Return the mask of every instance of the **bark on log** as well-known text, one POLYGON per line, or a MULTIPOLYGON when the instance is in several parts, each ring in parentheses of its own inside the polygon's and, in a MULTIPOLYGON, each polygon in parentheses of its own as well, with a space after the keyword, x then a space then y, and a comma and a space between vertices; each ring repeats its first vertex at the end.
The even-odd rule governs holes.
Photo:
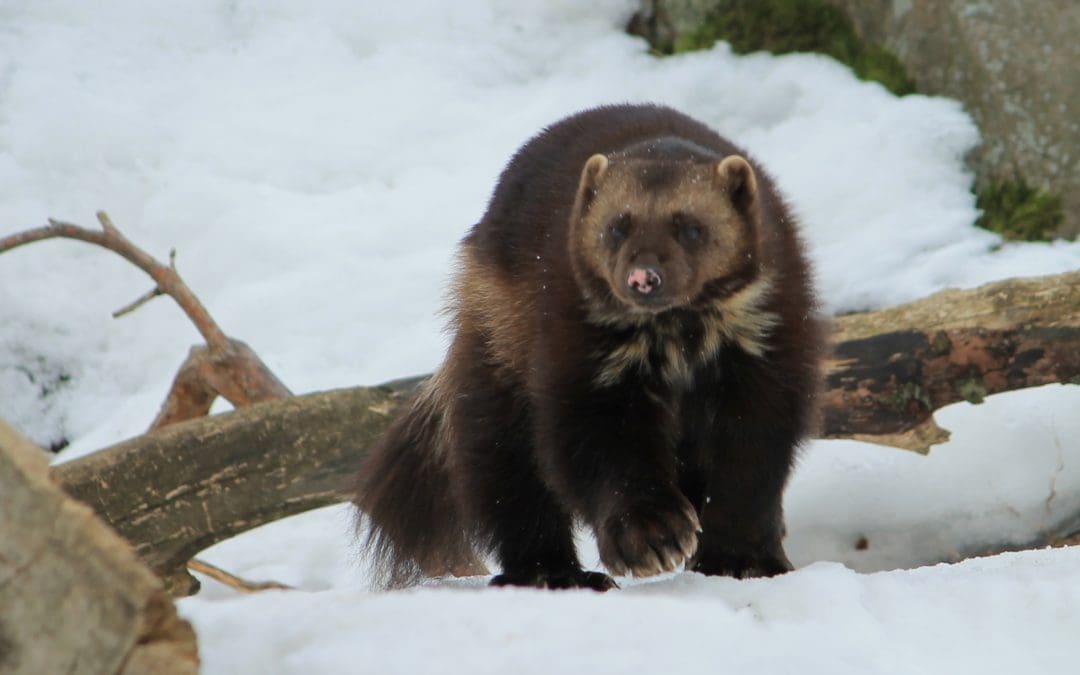
POLYGON ((824 438, 851 438, 924 452, 949 436, 933 422, 932 411, 961 400, 978 403, 990 394, 1053 383, 1080 383, 1080 271, 1047 277, 1004 280, 972 290, 946 290, 912 303, 888 309, 836 318, 832 335, 833 357, 827 362, 823 407, 824 438))
POLYGON ((194 675, 199 668, 194 632, 188 623, 179 618, 159 579, 139 561, 129 545, 97 519, 90 509, 66 496, 48 477, 47 462, 39 450, 0 421, 0 597, 0 671, 7 674, 74 673, 121 673, 125 675, 194 675))
MULTIPOLYGON (((180 593, 192 591, 185 563, 203 548, 248 529, 294 513, 346 499, 356 465, 371 442, 386 426, 392 413, 422 377, 377 387, 348 389, 255 404, 235 412, 174 425, 53 469, 53 473, 72 495, 88 503, 134 545, 145 561, 180 593)), ((973 290, 944 292, 899 308, 842 317, 835 321, 835 357, 827 364, 823 436, 833 438, 856 438, 916 449, 941 439, 930 413, 946 403, 1052 382, 1080 382, 1080 271, 1057 276, 1000 282, 973 290)))

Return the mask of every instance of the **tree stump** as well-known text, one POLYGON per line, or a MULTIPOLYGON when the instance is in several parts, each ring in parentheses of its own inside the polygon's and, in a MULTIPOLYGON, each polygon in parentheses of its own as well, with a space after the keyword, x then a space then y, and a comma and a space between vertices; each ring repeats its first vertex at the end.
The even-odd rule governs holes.
POLYGON ((193 628, 178 615, 160 580, 140 561, 128 544, 98 519, 89 507, 70 498, 50 479, 45 454, 0 421, 0 577, 0 673, 38 675, 49 673, 118 673, 124 675, 195 675, 199 662, 193 628))

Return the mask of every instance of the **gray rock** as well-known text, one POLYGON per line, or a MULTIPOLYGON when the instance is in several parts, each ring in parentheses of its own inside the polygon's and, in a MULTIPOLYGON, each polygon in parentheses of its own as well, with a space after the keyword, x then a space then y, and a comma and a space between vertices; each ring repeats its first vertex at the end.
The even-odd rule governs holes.
MULTIPOLYGON (((960 99, 979 126, 984 141, 969 159, 981 188, 992 182, 1021 179, 1033 186, 1063 195, 1065 221, 1058 234, 1072 236, 1080 233, 1080 0, 827 0, 847 11, 863 39, 885 46, 902 61, 920 92, 960 99)), ((733 0, 642 0, 640 10, 631 25, 632 32, 645 35, 656 48, 667 51, 680 36, 698 26, 711 10, 733 0)))
POLYGON ((1080 234, 1080 2, 1073 0, 829 0, 849 12, 861 37, 885 45, 905 63, 920 92, 949 96, 961 100, 979 126, 983 141, 970 159, 980 185, 1021 177, 1033 186, 1062 194, 1066 219, 1060 234, 1080 234))
POLYGON ((722 4, 723 0, 641 0, 639 10, 632 20, 628 32, 645 37, 653 47, 662 52, 670 52, 679 37, 691 31, 705 19, 710 11, 722 4))

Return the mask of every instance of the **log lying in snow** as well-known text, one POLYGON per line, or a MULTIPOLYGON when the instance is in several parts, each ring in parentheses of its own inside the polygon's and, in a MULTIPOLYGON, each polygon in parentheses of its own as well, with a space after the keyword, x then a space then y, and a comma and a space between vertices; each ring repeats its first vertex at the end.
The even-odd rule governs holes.
MULTIPOLYGON (((135 546, 142 558, 180 594, 194 589, 184 566, 199 550, 236 534, 281 517, 346 499, 357 463, 419 378, 379 387, 347 389, 260 403, 226 414, 173 425, 53 469, 54 475, 72 495, 89 504, 135 546)), ((825 437, 862 439, 919 450, 945 437, 932 421, 932 410, 958 400, 976 401, 992 393, 1055 382, 1080 382, 1080 271, 1057 276, 999 282, 973 290, 943 292, 902 307, 841 317, 834 322, 835 357, 827 364, 823 416, 825 437)))
POLYGON ((68 497, 48 478, 47 461, 41 452, 0 421, 0 583, 0 672, 8 674, 94 673, 194 675, 199 667, 194 632, 188 623, 180 619, 161 582, 138 559, 129 545, 99 521, 90 509, 68 497))
POLYGON ((857 439, 924 452, 932 445, 946 440, 949 434, 933 423, 933 411, 962 399, 977 404, 990 394, 1053 383, 1080 383, 1080 271, 1056 276, 1005 280, 970 290, 947 290, 900 307, 839 317, 833 322, 833 358, 827 363, 823 407, 824 437, 857 439))
POLYGON ((179 423, 132 439, 80 459, 53 467, 52 474, 73 497, 91 505, 106 522, 128 539, 145 562, 164 579, 175 595, 194 591, 194 579, 186 572, 186 563, 203 548, 265 523, 314 508, 344 501, 363 451, 383 428, 403 394, 388 386, 331 391, 256 404, 228 413, 179 423))

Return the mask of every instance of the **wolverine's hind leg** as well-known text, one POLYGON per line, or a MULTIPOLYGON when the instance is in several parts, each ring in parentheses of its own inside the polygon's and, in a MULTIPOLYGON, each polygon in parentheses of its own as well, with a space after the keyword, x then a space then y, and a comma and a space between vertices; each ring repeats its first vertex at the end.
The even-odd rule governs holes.
MULTIPOLYGON (((493 585, 531 586, 545 588, 588 588, 605 591, 616 586, 606 574, 581 570, 573 539, 571 518, 540 478, 533 454, 532 427, 528 404, 521 388, 488 364, 478 344, 467 358, 454 358, 458 388, 454 401, 452 421, 455 436, 453 466, 460 498, 480 540, 495 554, 503 571, 492 580, 493 585)), ((459 333, 453 349, 465 351, 468 341, 459 333)))

